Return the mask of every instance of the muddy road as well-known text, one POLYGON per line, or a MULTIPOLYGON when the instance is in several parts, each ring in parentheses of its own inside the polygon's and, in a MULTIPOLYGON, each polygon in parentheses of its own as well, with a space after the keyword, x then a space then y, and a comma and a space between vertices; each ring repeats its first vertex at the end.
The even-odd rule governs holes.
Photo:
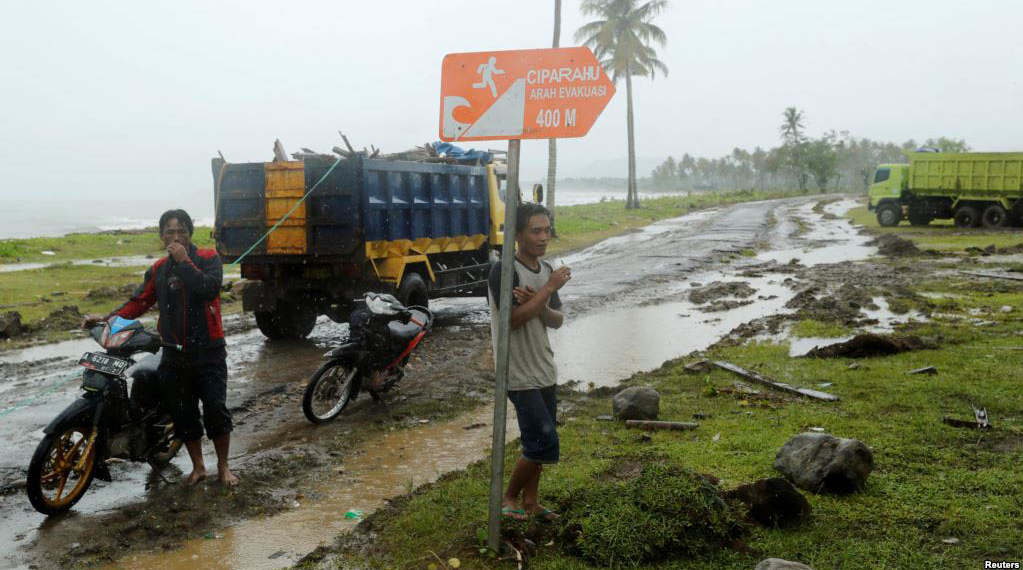
MULTIPOLYGON (((26 468, 44 425, 79 394, 77 358, 94 345, 87 339, 0 353, 0 517, 0 567, 47 568, 114 562, 114 567, 185 568, 200 562, 211 568, 272 568, 290 565, 321 542, 329 542, 346 524, 342 518, 347 509, 373 511, 386 499, 485 456, 491 427, 485 406, 493 381, 488 308, 483 299, 436 300, 437 326, 412 360, 404 383, 380 405, 361 398, 337 422, 316 428, 303 418, 299 404, 306 379, 319 367, 322 354, 347 335, 347 326, 321 319, 310 338, 300 342, 266 342, 246 315, 229 322, 229 403, 236 419, 231 458, 244 483, 232 491, 211 480, 190 491, 162 481, 144 464, 111 464, 113 483, 96 482, 68 516, 46 518, 31 509, 22 489, 26 468), (415 434, 410 442, 392 437, 395 431, 415 434)), ((741 204, 666 220, 551 262, 571 264, 574 278, 563 291, 567 314, 566 326, 552 334, 562 382, 576 381, 580 387, 610 386, 638 372, 736 335, 779 333, 772 319, 799 310, 787 305, 812 282, 818 268, 840 268, 876 253, 848 222, 835 216, 855 205, 854 201, 830 196, 741 204)), ((189 469, 184 452, 164 474, 174 481, 189 469)), ((894 317, 875 305, 877 326, 884 327, 894 317)), ((207 463, 216 463, 207 442, 207 463)))

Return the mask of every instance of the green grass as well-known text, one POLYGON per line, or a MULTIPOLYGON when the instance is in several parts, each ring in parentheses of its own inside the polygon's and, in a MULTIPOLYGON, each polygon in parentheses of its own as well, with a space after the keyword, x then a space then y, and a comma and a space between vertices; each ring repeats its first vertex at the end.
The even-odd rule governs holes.
MULTIPOLYGON (((127 232, 81 233, 71 234, 59 237, 41 237, 37 238, 0 240, 0 263, 31 263, 38 262, 53 263, 69 260, 103 258, 114 256, 159 255, 164 249, 156 229, 152 229, 127 232), (43 255, 41 251, 52 251, 55 255, 43 255)), ((209 247, 212 243, 210 237, 211 227, 196 227, 192 242, 201 247, 209 247)))
POLYGON ((890 233, 913 241, 920 249, 930 249, 946 252, 961 252, 970 247, 984 248, 992 244, 1000 248, 1012 246, 1023 243, 1023 232, 1018 228, 1007 228, 1000 230, 991 230, 976 228, 964 229, 956 228, 951 220, 933 220, 929 226, 911 226, 905 221, 894 227, 881 227, 878 223, 874 212, 869 212, 865 205, 848 211, 846 217, 874 233, 890 233))
POLYGON ((798 337, 817 337, 830 338, 846 336, 853 333, 851 329, 832 322, 827 323, 813 319, 804 319, 795 323, 790 330, 791 334, 798 337))
MULTIPOLYGON (((667 559, 644 567, 671 569, 750 569, 763 557, 797 560, 816 568, 973 568, 986 559, 1019 560, 1023 555, 1018 522, 1023 519, 1023 405, 1017 353, 1004 349, 1023 346, 1019 333, 1023 303, 1023 287, 1013 283, 978 283, 948 278, 920 284, 917 292, 955 292, 959 298, 936 301, 938 312, 950 314, 899 332, 924 336, 939 344, 937 349, 860 360, 860 369, 849 370, 850 360, 789 358, 787 345, 766 343, 716 349, 698 357, 726 360, 796 386, 813 387, 824 381, 833 383, 827 390, 841 397, 841 402, 791 401, 780 404, 734 397, 715 389, 729 386, 738 378, 720 369, 700 376, 683 373, 683 360, 632 378, 630 384, 651 385, 661 393, 661 419, 691 422, 693 413, 711 414, 695 432, 653 432, 651 442, 638 441, 636 432, 595 418, 610 411, 608 398, 573 396, 574 409, 561 428, 562 463, 545 469, 541 488, 542 500, 571 514, 604 473, 627 456, 660 456, 696 472, 720 476, 723 489, 777 474, 772 467, 776 451, 792 436, 817 426, 836 436, 860 439, 872 448, 876 465, 864 491, 848 497, 806 495, 813 508, 812 519, 789 531, 752 528, 747 540, 759 557, 724 549, 667 559), (944 426, 942 417, 972 418, 972 405, 986 406, 996 430, 987 433, 944 426), (940 370, 937 376, 905 375, 905 371, 932 365, 940 370), (962 326, 979 308, 984 325, 962 326), (961 542, 952 546, 941 541, 954 537, 961 542), (1011 314, 998 311, 1000 305, 1013 307, 1011 314)), ((485 527, 489 466, 483 461, 420 491, 370 519, 375 535, 370 553, 344 552, 337 565, 407 568, 425 567, 433 551, 443 559, 458 557, 466 568, 512 567, 475 554, 477 528, 485 527)), ((598 567, 578 556, 557 528, 544 534, 531 569, 581 570, 598 567)), ((620 535, 603 535, 608 545, 642 531, 622 522, 620 535)), ((519 450, 513 443, 506 454, 506 477, 519 450)), ((611 521, 620 513, 606 512, 611 521)))

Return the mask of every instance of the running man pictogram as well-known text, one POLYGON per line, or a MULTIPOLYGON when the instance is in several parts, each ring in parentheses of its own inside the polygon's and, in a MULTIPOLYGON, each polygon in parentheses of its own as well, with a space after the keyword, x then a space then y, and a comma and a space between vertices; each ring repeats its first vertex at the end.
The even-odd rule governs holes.
POLYGON ((481 89, 489 87, 493 96, 497 98, 497 89, 492 76, 496 74, 504 74, 505 71, 496 68, 496 57, 491 56, 487 63, 479 65, 476 73, 481 74, 481 81, 472 84, 472 87, 481 89))

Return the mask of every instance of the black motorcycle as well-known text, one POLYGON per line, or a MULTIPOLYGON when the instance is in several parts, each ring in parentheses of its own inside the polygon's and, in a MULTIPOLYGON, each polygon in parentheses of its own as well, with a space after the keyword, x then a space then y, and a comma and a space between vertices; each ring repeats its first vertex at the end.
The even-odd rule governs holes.
POLYGON ((426 335, 433 322, 433 315, 426 307, 416 306, 404 307, 393 295, 368 293, 365 299, 365 307, 353 311, 350 318, 348 342, 323 355, 329 359, 311 378, 304 393, 303 410, 309 421, 318 424, 328 422, 337 417, 351 401, 365 388, 373 398, 379 400, 381 394, 393 388, 404 376, 404 369, 412 352, 426 335))
POLYGON ((159 410, 157 357, 144 358, 131 372, 132 383, 130 394, 125 372, 136 363, 131 356, 139 352, 157 352, 163 344, 159 336, 144 330, 140 322, 116 317, 91 329, 89 334, 105 349, 105 353, 86 352, 78 362, 84 368, 81 387, 85 393, 64 410, 44 428, 45 437, 37 446, 28 468, 27 491, 30 502, 37 511, 49 515, 67 511, 84 495, 94 478, 112 481, 106 461, 116 458, 148 463, 158 471, 176 455, 183 442, 173 437, 173 425, 168 416, 159 410))

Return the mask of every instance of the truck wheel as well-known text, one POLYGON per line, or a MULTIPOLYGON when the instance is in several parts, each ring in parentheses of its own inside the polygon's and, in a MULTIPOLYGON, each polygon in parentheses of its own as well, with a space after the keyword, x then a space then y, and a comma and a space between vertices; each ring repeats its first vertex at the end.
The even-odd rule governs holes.
POLYGON ((273 340, 305 338, 311 332, 315 325, 317 315, 313 312, 302 309, 294 305, 279 302, 275 311, 256 311, 255 316, 258 328, 269 339, 273 340))
POLYGON ((981 222, 984 228, 994 229, 1003 228, 1009 224, 1008 214, 1004 207, 998 204, 992 204, 985 208, 981 217, 981 222))
POLYGON ((396 296, 401 303, 407 307, 414 305, 428 307, 428 290, 425 282, 419 274, 413 272, 405 274, 398 289, 396 296))
POLYGON ((901 206, 891 202, 887 202, 880 205, 877 210, 877 219, 880 226, 885 227, 893 227, 898 225, 902 218, 901 206))
POLYGON ((977 209, 971 206, 961 206, 956 212, 954 216, 955 225, 960 228, 966 228, 977 227, 980 222, 980 217, 977 211, 977 209))

